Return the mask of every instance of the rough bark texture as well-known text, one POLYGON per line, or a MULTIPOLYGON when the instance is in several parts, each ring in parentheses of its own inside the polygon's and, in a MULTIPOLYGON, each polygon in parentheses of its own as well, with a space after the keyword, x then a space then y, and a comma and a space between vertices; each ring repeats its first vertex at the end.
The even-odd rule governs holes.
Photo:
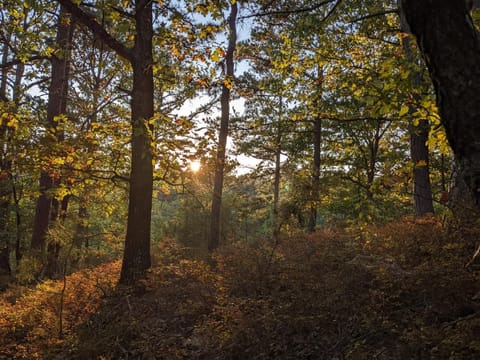
MULTIPOLYGON (((56 42, 59 46, 60 52, 51 58, 51 81, 49 91, 49 97, 47 111, 46 127, 56 129, 56 124, 55 117, 65 113, 67 100, 69 69, 69 51, 71 44, 73 28, 62 7, 57 26, 57 33, 56 42)), ((49 192, 52 188, 54 184, 54 180, 48 170, 42 170, 40 176, 39 185, 40 195, 37 201, 31 244, 32 248, 39 250, 44 249, 46 241, 46 237, 50 219, 50 214, 52 202, 52 198, 49 192)), ((57 133, 56 142, 60 140, 57 133)), ((45 145, 49 146, 47 140, 45 145)))
POLYGON ((152 12, 152 2, 137 1, 135 14, 136 32, 132 63, 133 71, 133 85, 131 105, 131 122, 132 128, 131 149, 132 153, 127 231, 120 281, 124 284, 130 284, 143 277, 146 271, 151 265, 150 245, 153 180, 152 147, 152 128, 148 121, 153 117, 154 111, 153 57, 152 44, 153 33, 152 12))
POLYGON ((413 171, 414 191, 414 213, 415 217, 420 217, 430 213, 430 215, 434 213, 432 193, 429 171, 429 156, 428 147, 426 143, 428 139, 429 129, 429 124, 426 120, 420 122, 419 126, 413 127, 410 131, 410 146, 411 158, 414 165, 413 171))
POLYGON ((441 118, 446 130, 448 140, 453 150, 458 165, 459 179, 465 182, 472 199, 471 203, 476 210, 480 210, 480 72, 480 42, 478 33, 474 27, 469 12, 469 8, 465 1, 437 0, 401 0, 403 12, 412 33, 416 36, 418 44, 427 64, 435 89, 441 118))
MULTIPOLYGON (((230 87, 225 83, 222 88, 221 101, 221 118, 216 160, 214 184, 211 213, 211 222, 208 246, 209 251, 212 251, 218 247, 220 242, 221 216, 221 209, 226 151, 229 124, 230 104, 230 87)), ((229 41, 227 51, 225 57, 226 79, 231 81, 234 77, 234 53, 237 39, 236 28, 236 21, 238 9, 238 4, 236 2, 231 4, 231 11, 229 19, 229 41)))
POLYGON ((152 6, 152 1, 139 0, 135 1, 135 41, 133 49, 127 47, 120 42, 110 34, 91 16, 70 0, 58 0, 77 20, 87 27, 105 44, 122 57, 131 63, 133 70, 133 84, 131 104, 131 124, 132 128, 131 141, 132 160, 131 164, 129 202, 127 226, 127 230, 120 282, 124 284, 132 284, 145 275, 147 269, 151 267, 150 246, 151 216, 153 187, 152 142, 151 134, 153 130, 148 121, 153 117, 154 111, 153 60, 152 41, 153 37, 152 6))

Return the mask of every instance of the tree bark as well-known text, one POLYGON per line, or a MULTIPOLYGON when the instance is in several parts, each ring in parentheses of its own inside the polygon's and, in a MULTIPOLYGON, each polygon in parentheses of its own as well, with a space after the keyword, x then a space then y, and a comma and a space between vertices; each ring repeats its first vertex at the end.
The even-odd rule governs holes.
POLYGON ((279 120, 278 129, 278 134, 276 143, 275 156, 274 180, 273 203, 272 226, 272 236, 275 244, 278 244, 279 240, 280 230, 281 225, 280 220, 279 208, 280 192, 281 168, 281 137, 280 122, 279 120))
POLYGON ((315 230, 317 218, 317 204, 319 200, 320 194, 320 179, 321 157, 322 126, 322 118, 318 114, 314 120, 313 137, 313 142, 314 150, 313 155, 312 178, 312 192, 311 199, 312 203, 310 207, 309 222, 308 220, 307 232, 312 234, 315 230))
POLYGON ((234 53, 237 39, 236 28, 236 21, 238 9, 238 4, 235 2, 231 4, 231 12, 228 20, 229 28, 229 39, 227 51, 225 57, 225 68, 226 66, 225 77, 226 83, 223 84, 221 98, 221 116, 219 136, 216 159, 215 170, 214 184, 212 201, 211 216, 210 233, 208 245, 208 250, 213 252, 219 245, 220 241, 221 219, 221 210, 226 152, 230 113, 230 84, 234 78, 234 53))
POLYGON ((136 10, 135 14, 136 34, 132 60, 133 74, 133 85, 131 105, 131 124, 132 128, 131 143, 132 158, 131 164, 129 202, 127 230, 123 260, 120 279, 120 283, 131 284, 142 278, 151 266, 150 244, 151 238, 151 215, 153 190, 152 137, 153 127, 149 121, 153 118, 154 108, 153 59, 152 41, 153 37, 152 8, 152 2, 136 1, 136 10))
MULTIPOLYGON (((56 130, 57 126, 56 117, 66 113, 69 73, 69 52, 71 45, 73 31, 73 27, 71 21, 62 6, 60 13, 57 28, 56 42, 59 46, 58 53, 52 56, 51 61, 51 81, 49 91, 49 98, 47 108, 47 115, 46 124, 47 130, 52 129, 56 130)), ((31 243, 32 249, 43 251, 46 244, 46 238, 51 216, 52 198, 51 190, 54 186, 55 180, 49 170, 43 169, 40 175, 39 185, 40 195, 37 201, 31 243)), ((55 141, 61 141, 63 135, 55 133, 55 141)), ((50 145, 49 141, 45 140, 45 146, 50 145)))
MULTIPOLYGON (((11 274, 11 270, 9 258, 10 254, 10 246, 8 230, 7 226, 8 222, 8 210, 10 206, 10 173, 11 163, 4 154, 3 147, 8 145, 8 132, 11 131, 4 122, 0 126, 0 140, 2 144, 2 151, 0 151, 0 234, 0 274, 2 273, 11 274)), ((5 102, 5 106, 8 99, 7 96, 8 68, 2 68, 0 83, 0 101, 5 102)), ((2 65, 8 61, 9 51, 9 47, 4 43, 2 51, 2 65)), ((8 38, 11 36, 8 33, 8 38)))
POLYGON ((414 198, 414 217, 420 217, 434 213, 432 192, 429 171, 429 155, 427 143, 429 131, 429 124, 427 120, 421 120, 419 125, 410 129, 410 147, 411 157, 413 164, 414 198))
POLYGON ((320 182, 321 160, 322 130, 322 118, 320 114, 321 99, 323 92, 323 69, 319 64, 317 67, 318 77, 317 82, 318 88, 315 97, 315 107, 314 112, 316 113, 313 126, 313 152, 312 175, 312 182, 311 201, 309 219, 307 229, 307 233, 313 233, 315 230, 317 219, 318 206, 320 195, 320 182))
POLYGON ((470 202, 473 210, 480 211, 480 140, 480 88, 480 37, 473 24, 466 1, 436 0, 401 0, 402 10, 412 33, 417 37, 417 42, 424 57, 435 88, 438 106, 443 126, 444 125, 449 143, 453 150, 458 167, 458 181, 464 182, 469 191, 470 202))
MULTIPOLYGON (((433 197, 430 178, 429 152, 427 143, 430 126, 427 119, 420 121, 419 126, 413 126, 413 120, 410 129, 410 152, 413 165, 413 177, 414 185, 413 189, 414 213, 414 217, 421 217, 430 213, 434 213, 433 201, 433 197)), ((414 65, 415 58, 411 48, 411 38, 409 36, 402 38, 402 45, 408 62, 414 65)), ((421 87, 422 83, 422 75, 418 70, 410 76, 416 89, 421 87)), ((404 16, 400 16, 402 32, 409 33, 409 27, 404 16)), ((413 114, 416 110, 415 104, 410 104, 408 114, 413 114)), ((411 94, 418 104, 420 100, 418 93, 411 94)))
POLYGON ((131 166, 127 231, 120 280, 121 284, 132 284, 145 275, 146 271, 151 265, 150 249, 151 231, 151 217, 153 186, 153 170, 152 135, 153 127, 149 121, 154 117, 153 56, 152 42, 153 38, 152 1, 139 0, 135 1, 135 39, 133 49, 127 47, 110 34, 91 16, 70 0, 57 0, 80 22, 87 27, 105 44, 122 57, 131 63, 133 71, 133 88, 131 94, 131 166))

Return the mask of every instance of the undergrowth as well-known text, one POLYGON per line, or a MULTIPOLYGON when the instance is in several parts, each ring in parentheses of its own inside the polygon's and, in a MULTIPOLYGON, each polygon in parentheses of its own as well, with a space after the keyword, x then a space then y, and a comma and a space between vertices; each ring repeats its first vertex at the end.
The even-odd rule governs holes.
POLYGON ((445 228, 434 218, 415 222, 408 219, 383 226, 369 226, 363 229, 339 229, 325 230, 308 236, 300 235, 285 239, 274 248, 267 244, 251 246, 236 244, 223 247, 206 261, 170 241, 163 242, 156 250, 155 265, 145 280, 133 287, 112 287, 118 277, 118 263, 77 273, 67 279, 64 313, 64 337, 58 339, 58 293, 61 283, 48 282, 29 290, 12 289, 0 299, 1 353, 6 358, 36 358, 80 359, 480 359, 480 289, 475 261, 468 263, 476 247, 478 229, 445 228))

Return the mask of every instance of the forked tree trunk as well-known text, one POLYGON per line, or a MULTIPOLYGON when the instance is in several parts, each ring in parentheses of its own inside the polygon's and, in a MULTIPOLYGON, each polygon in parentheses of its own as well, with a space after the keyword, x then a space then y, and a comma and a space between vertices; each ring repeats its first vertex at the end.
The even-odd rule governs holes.
POLYGON ((473 24, 466 1, 438 0, 401 0, 402 10, 412 33, 416 36, 418 45, 425 59, 435 88, 441 120, 446 130, 447 137, 454 153, 458 167, 458 175, 457 182, 464 182, 466 187, 469 191, 470 205, 464 203, 461 207, 469 206, 471 210, 480 211, 480 63, 480 36, 473 24))
POLYGON ((131 63, 133 71, 133 87, 131 93, 131 161, 130 184, 127 229, 120 280, 121 284, 132 284, 143 277, 151 265, 150 248, 151 215, 153 186, 153 170, 152 135, 153 127, 150 122, 154 114, 153 58, 152 39, 153 41, 152 1, 139 0, 135 1, 135 12, 133 16, 135 20, 135 39, 133 48, 128 48, 110 34, 89 14, 85 12, 76 4, 70 0, 57 0, 83 24, 89 28, 96 36, 119 55, 131 63))
POLYGON ((236 21, 238 9, 238 2, 232 2, 231 6, 231 10, 228 22, 229 26, 229 39, 227 51, 225 57, 225 83, 223 84, 221 98, 221 115, 219 137, 217 149, 213 194, 212 201, 211 215, 210 234, 208 244, 208 250, 213 251, 218 247, 220 242, 221 220, 221 209, 223 188, 225 163, 226 159, 226 150, 229 124, 230 110, 230 94, 231 83, 234 77, 234 53, 236 45, 237 36, 236 31, 236 21))

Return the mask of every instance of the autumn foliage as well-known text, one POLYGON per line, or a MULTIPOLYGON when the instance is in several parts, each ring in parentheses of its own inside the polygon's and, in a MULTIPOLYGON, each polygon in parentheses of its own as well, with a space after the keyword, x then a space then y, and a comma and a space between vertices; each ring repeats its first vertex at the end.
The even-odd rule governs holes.
POLYGON ((265 242, 254 245, 233 244, 220 248, 212 258, 178 246, 173 240, 166 240, 155 247, 155 266, 145 280, 132 287, 112 287, 118 276, 118 263, 108 264, 68 276, 64 312, 64 338, 58 339, 58 305, 62 282, 47 282, 32 290, 11 290, 2 296, 2 356, 22 358, 58 358, 81 359, 284 359, 446 359, 475 359, 479 357, 480 299, 476 261, 469 263, 475 249, 476 230, 446 226, 434 217, 419 221, 408 219, 382 226, 346 229, 330 229, 307 236, 302 234, 284 239, 275 248, 265 242), (7 299, 17 297, 14 305, 7 299))
POLYGON ((87 321, 89 317, 97 311, 102 303, 101 298, 111 292, 118 279, 120 263, 118 261, 104 264, 94 268, 83 270, 68 276, 63 280, 56 281, 48 280, 38 285, 34 288, 20 287, 12 287, 0 297, 0 358, 14 358, 33 359, 45 357, 45 352, 54 345, 62 344, 65 338, 69 338, 78 325, 87 321))

